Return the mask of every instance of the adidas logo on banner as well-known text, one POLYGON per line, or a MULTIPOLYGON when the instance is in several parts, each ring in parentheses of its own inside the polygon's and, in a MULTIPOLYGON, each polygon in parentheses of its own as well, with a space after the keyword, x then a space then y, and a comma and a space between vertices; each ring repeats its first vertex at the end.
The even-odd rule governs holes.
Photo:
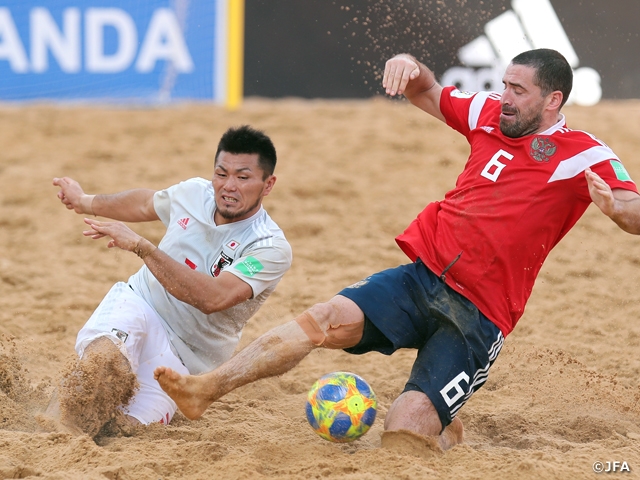
POLYGON ((579 59, 549 0, 512 0, 512 9, 503 13, 485 24, 484 34, 459 49, 458 58, 465 67, 453 67, 446 71, 441 79, 441 85, 455 85, 463 91, 502 91, 502 76, 511 59, 524 51, 537 48, 552 48, 563 54, 574 70, 573 90, 567 102, 587 106, 598 103, 602 95, 600 76, 596 70, 588 67, 577 68, 579 64, 579 59))

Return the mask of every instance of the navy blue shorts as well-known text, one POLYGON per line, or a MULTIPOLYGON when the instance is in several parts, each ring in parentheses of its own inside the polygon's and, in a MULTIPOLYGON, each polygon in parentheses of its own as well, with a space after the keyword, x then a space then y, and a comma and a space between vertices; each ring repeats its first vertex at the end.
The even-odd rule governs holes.
POLYGON ((404 391, 415 390, 425 393, 434 405, 444 428, 451 422, 459 410, 475 391, 483 385, 488 376, 489 368, 498 356, 504 340, 502 332, 467 299, 449 287, 419 260, 417 262, 382 271, 342 290, 339 294, 354 301, 365 314, 365 322, 363 336, 360 343, 344 351, 355 354, 377 351, 388 355, 401 348, 417 349, 418 353, 404 391))

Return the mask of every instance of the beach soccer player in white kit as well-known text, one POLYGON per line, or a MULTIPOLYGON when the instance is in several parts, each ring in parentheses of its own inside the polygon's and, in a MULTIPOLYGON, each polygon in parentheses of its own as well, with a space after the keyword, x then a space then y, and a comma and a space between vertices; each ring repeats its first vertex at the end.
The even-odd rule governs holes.
POLYGON ((139 387, 123 411, 133 423, 169 423, 177 408, 175 404, 153 378, 153 370, 160 365, 170 365, 177 371, 194 374, 212 370, 231 357, 239 341, 243 327, 269 296, 292 263, 291 249, 283 233, 262 207, 262 199, 271 192, 276 179, 273 173, 276 161, 275 149, 269 138, 261 132, 246 126, 229 130, 222 136, 216 155, 213 181, 197 178, 187 180, 160 191, 137 189, 111 195, 86 195, 77 182, 69 178, 56 178, 53 183, 60 188, 58 196, 67 207, 79 213, 111 218, 119 222, 84 219, 89 228, 84 234, 95 239, 110 237, 109 246, 136 253, 146 264, 126 282, 119 282, 114 285, 78 334, 75 348, 80 358, 75 374, 66 376, 46 412, 70 429, 95 435, 126 397, 118 398, 117 378, 112 389, 109 385, 79 385, 84 394, 101 397, 85 406, 73 401, 74 393, 67 390, 83 376, 83 360, 93 354, 100 354, 99 367, 110 373, 115 361, 124 370, 135 374, 139 387), (168 227, 166 233, 157 247, 121 222, 138 222, 160 220, 168 227))

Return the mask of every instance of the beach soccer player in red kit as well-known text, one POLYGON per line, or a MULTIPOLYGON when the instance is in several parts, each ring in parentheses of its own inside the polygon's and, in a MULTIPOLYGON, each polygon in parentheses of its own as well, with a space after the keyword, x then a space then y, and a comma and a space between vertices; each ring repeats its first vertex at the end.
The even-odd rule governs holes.
POLYGON ((386 62, 383 85, 388 95, 403 95, 414 105, 460 132, 470 143, 470 156, 453 189, 440 201, 431 202, 396 240, 412 262, 375 274, 341 291, 328 302, 314 305, 294 319, 266 333, 215 370, 199 376, 182 375, 167 367, 157 367, 154 376, 187 418, 198 418, 214 400, 241 386, 259 379, 285 373, 317 347, 341 349, 354 354, 377 351, 388 355, 401 348, 417 348, 417 357, 405 387, 387 411, 382 442, 398 433, 435 438, 443 450, 463 441, 463 425, 456 415, 468 399, 483 385, 505 339, 521 317, 537 276, 550 251, 575 224, 592 202, 626 232, 640 235, 640 194, 615 152, 591 134, 567 128, 561 109, 571 92, 573 72, 563 55, 551 49, 536 49, 517 55, 506 68, 503 93, 463 92, 453 86, 439 86, 433 72, 409 54, 399 54, 386 62))

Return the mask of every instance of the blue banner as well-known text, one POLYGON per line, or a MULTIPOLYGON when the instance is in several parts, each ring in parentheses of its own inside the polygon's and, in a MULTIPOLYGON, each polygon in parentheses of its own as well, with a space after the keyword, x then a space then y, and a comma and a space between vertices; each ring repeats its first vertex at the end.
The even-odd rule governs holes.
POLYGON ((113 101, 163 102, 175 99, 214 99, 219 88, 215 83, 222 77, 215 70, 222 68, 220 56, 220 36, 216 34, 216 24, 220 25, 220 1, 182 0, 81 0, 11 0, 0 5, 0 101, 15 101, 46 99, 72 100, 95 99, 113 101))

